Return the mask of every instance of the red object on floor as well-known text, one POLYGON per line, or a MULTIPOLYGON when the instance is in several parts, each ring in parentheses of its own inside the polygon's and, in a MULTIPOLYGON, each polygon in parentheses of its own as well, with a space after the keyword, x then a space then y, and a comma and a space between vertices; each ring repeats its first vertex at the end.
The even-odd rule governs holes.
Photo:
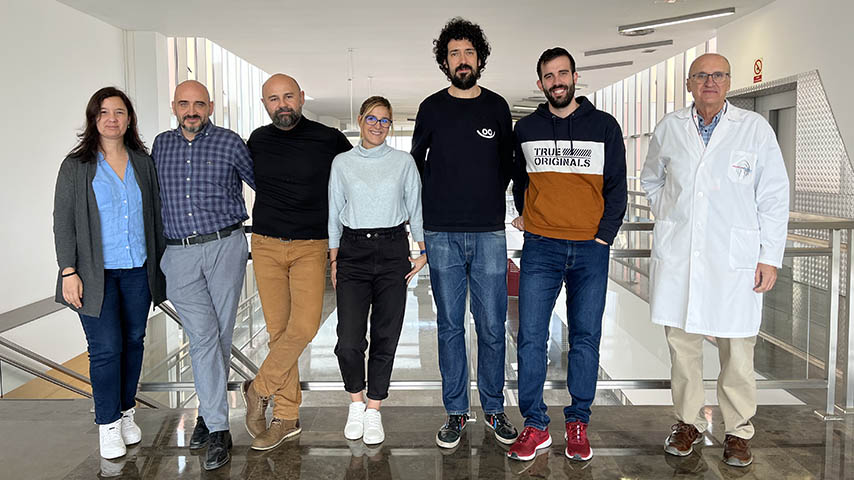
POLYGON ((507 262, 507 292, 508 296, 518 297, 519 293, 519 283, 520 271, 519 267, 515 264, 513 260, 508 258, 507 262))

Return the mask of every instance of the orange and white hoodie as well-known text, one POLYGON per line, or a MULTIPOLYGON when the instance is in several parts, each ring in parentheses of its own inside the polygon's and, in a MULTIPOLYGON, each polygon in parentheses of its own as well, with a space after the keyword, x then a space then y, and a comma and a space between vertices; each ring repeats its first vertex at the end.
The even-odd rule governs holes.
POLYGON ((586 97, 577 97, 578 108, 566 118, 557 117, 550 112, 546 103, 541 104, 536 111, 518 121, 515 127, 515 171, 513 191, 516 208, 523 216, 526 231, 551 238, 580 241, 598 238, 611 245, 620 227, 626 210, 627 195, 625 146, 619 123, 610 115, 596 109, 586 97))

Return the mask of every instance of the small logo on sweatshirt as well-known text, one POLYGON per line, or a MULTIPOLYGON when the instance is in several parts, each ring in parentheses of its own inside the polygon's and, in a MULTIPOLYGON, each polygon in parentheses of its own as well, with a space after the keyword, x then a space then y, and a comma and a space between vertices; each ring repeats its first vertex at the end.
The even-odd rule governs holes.
POLYGON ((491 139, 495 137, 495 133, 496 132, 491 129, 487 128, 483 128, 475 132, 482 137, 487 139, 491 139))

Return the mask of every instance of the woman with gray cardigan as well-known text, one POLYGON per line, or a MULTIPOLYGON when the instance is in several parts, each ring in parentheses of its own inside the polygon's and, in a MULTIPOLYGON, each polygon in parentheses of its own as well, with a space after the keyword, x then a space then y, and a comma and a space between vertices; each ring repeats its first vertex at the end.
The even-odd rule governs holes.
POLYGON ((101 457, 109 459, 126 455, 126 446, 141 441, 141 431, 134 421, 135 398, 142 364, 144 335, 152 299, 156 305, 165 300, 165 279, 159 268, 159 260, 165 248, 161 219, 159 190, 153 162, 138 134, 136 116, 131 102, 123 92, 113 87, 99 89, 91 98, 86 109, 86 125, 77 145, 61 164, 55 190, 54 215, 55 246, 59 269, 56 301, 66 305, 79 314, 88 344, 90 375, 95 406, 95 421, 99 426, 101 457))

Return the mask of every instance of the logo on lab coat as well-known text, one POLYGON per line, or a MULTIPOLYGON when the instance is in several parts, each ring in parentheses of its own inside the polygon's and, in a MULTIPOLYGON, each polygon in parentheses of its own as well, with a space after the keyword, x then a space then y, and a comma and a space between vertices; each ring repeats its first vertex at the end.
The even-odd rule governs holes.
POLYGON ((743 184, 752 183, 755 165, 756 157, 755 153, 740 151, 733 151, 731 155, 730 164, 728 171, 728 177, 731 182, 743 184))

